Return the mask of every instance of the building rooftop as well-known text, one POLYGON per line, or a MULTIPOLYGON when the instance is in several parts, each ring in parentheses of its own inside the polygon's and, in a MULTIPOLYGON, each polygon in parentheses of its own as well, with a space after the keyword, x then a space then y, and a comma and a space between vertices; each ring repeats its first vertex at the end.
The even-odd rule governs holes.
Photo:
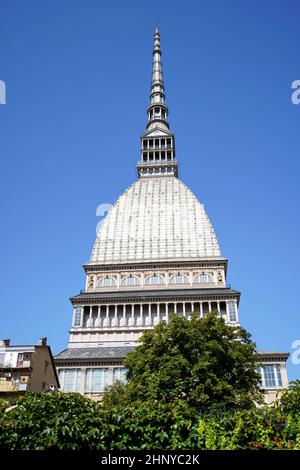
POLYGON ((257 355, 262 356, 270 356, 275 357, 281 356, 283 358, 287 359, 289 357, 290 353, 288 352, 281 352, 267 351, 257 350, 257 355))
POLYGON ((71 360, 76 359, 76 360, 81 359, 123 359, 127 353, 135 349, 133 346, 125 346, 123 347, 113 347, 81 348, 70 348, 66 349, 57 355, 55 356, 55 360, 67 359, 71 360))
POLYGON ((101 264, 116 264, 132 262, 137 263, 155 261, 167 261, 171 260, 208 258, 221 256, 216 236, 213 228, 203 206, 187 186, 175 176, 157 177, 141 178, 130 186, 119 198, 106 217, 100 229, 93 247, 90 263, 101 264))

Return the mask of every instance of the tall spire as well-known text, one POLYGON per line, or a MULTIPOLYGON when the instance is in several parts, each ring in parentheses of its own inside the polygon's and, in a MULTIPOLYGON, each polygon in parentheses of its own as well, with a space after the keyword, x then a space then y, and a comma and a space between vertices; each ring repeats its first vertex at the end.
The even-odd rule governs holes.
POLYGON ((148 120, 147 129, 157 127, 155 126, 160 125, 160 127, 169 128, 169 124, 167 123, 168 109, 164 102, 165 102, 165 96, 163 76, 162 67, 161 57, 162 53, 160 45, 160 35, 158 25, 157 23, 156 25, 154 36, 153 57, 152 76, 150 94, 150 105, 148 108, 148 120), (157 108, 155 113, 155 107, 159 106, 160 113, 157 108))
POLYGON ((152 176, 178 176, 177 163, 175 160, 175 149, 174 134, 170 132, 168 120, 168 108, 165 103, 165 95, 161 57, 162 53, 160 43, 160 32, 157 24, 155 29, 154 36, 153 56, 152 75, 150 93, 150 103, 147 109, 148 121, 146 127, 146 132, 141 137, 141 159, 137 166, 138 173, 139 177, 152 176))

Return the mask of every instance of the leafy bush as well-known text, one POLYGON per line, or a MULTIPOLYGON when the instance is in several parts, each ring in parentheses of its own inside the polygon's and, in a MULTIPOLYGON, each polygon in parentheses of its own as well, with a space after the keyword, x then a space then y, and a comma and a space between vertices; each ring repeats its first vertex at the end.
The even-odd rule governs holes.
POLYGON ((131 404, 125 401, 123 405, 115 394, 115 402, 107 402, 106 406, 73 393, 50 392, 38 394, 28 394, 19 401, 17 406, 0 417, 0 448, 5 449, 19 450, 35 449, 39 450, 50 449, 140 450, 196 450, 206 449, 210 450, 277 449, 300 449, 300 405, 299 401, 300 385, 299 380, 283 393, 282 399, 275 406, 240 410, 213 407, 209 410, 203 408, 199 414, 182 399, 174 400, 171 404, 147 401, 137 401, 131 404))
POLYGON ((284 391, 279 402, 272 406, 240 411, 229 412, 225 413, 221 416, 211 415, 207 414, 200 419, 199 430, 199 448, 203 449, 218 450, 239 450, 243 449, 264 450, 273 450, 286 449, 300 450, 300 381, 296 381, 284 391))
POLYGON ((68 450, 85 449, 111 450, 124 449, 181 449, 196 448, 198 439, 198 427, 197 420, 192 418, 190 411, 184 405, 171 408, 163 404, 144 403, 107 408, 100 404, 76 394, 72 393, 48 392, 39 394, 28 394, 19 402, 18 406, 7 413, 0 420, 0 447, 13 450, 20 449, 24 450, 33 449, 39 450, 54 449, 64 449, 68 450))
POLYGON ((77 394, 70 393, 50 392, 38 394, 28 394, 19 401, 16 407, 6 413, 0 421, 0 447, 11 449, 35 449, 39 450, 51 448, 62 449, 88 449, 93 447, 98 440, 97 435, 101 426, 97 414, 97 404, 92 401, 77 394))

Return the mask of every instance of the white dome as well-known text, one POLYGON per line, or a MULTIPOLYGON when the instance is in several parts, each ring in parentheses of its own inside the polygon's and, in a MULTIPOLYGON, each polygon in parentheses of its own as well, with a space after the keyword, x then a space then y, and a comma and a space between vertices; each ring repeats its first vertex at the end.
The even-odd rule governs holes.
POLYGON ((91 263, 102 264, 114 264, 130 262, 138 263, 143 262, 184 260, 202 258, 220 257, 220 251, 214 231, 209 219, 203 207, 188 187, 175 177, 157 177, 141 178, 131 185, 119 198, 107 215, 98 233, 92 252, 91 263))

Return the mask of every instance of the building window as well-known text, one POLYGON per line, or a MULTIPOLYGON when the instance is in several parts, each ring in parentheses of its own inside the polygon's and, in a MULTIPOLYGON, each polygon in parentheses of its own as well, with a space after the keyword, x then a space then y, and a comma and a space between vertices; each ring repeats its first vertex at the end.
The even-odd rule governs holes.
POLYGON ((138 285, 140 284, 139 280, 135 277, 131 275, 122 280, 122 286, 131 286, 138 285))
POLYGON ((259 385, 263 388, 267 388, 282 387, 282 381, 281 372, 279 364, 270 364, 272 365, 267 365, 259 367, 256 371, 260 374, 261 378, 259 385))
POLYGON ((256 370, 257 374, 261 375, 260 376, 259 382, 258 383, 259 387, 262 387, 263 385, 262 372, 260 367, 257 367, 256 370))
POLYGON ((145 282, 146 285, 160 285, 164 284, 164 278, 163 280, 162 276, 157 275, 153 275, 153 276, 148 277, 145 282))
POLYGON ((177 275, 173 276, 170 280, 170 284, 187 284, 188 282, 188 278, 186 276, 179 273, 177 275))
POLYGON ((108 384, 108 368, 89 368, 91 369, 86 369, 86 382, 85 391, 88 392, 102 392, 108 384))
POLYGON ((97 287, 111 287, 116 286, 116 283, 114 279, 106 277, 107 278, 100 279, 97 284, 97 287))
POLYGON ((212 283, 214 282, 212 276, 211 276, 207 274, 197 274, 199 275, 195 276, 194 281, 196 283, 212 283))
POLYGON ((282 387, 282 380, 280 366, 278 364, 274 365, 274 366, 277 377, 277 382, 278 386, 282 387))
POLYGON ((74 326, 77 327, 75 326, 80 326, 81 324, 81 307, 77 307, 75 308, 74 317, 74 326))
POLYGON ((61 369, 63 370, 59 370, 59 380, 61 388, 66 392, 79 392, 80 390, 81 374, 81 369, 61 369))
POLYGON ((276 386, 276 382, 274 366, 272 365, 268 365, 263 367, 264 381, 264 386, 267 387, 274 387, 276 386))
POLYGON ((5 359, 5 353, 0 353, 0 366, 4 365, 5 359))
POLYGON ((120 381, 124 383, 126 383, 126 375, 127 369, 125 368, 121 368, 121 367, 119 368, 114 368, 113 371, 113 382, 120 381))
POLYGON ((228 310, 229 322, 236 322, 237 320, 236 310, 236 306, 235 302, 231 302, 231 301, 227 303, 228 307, 228 310))

